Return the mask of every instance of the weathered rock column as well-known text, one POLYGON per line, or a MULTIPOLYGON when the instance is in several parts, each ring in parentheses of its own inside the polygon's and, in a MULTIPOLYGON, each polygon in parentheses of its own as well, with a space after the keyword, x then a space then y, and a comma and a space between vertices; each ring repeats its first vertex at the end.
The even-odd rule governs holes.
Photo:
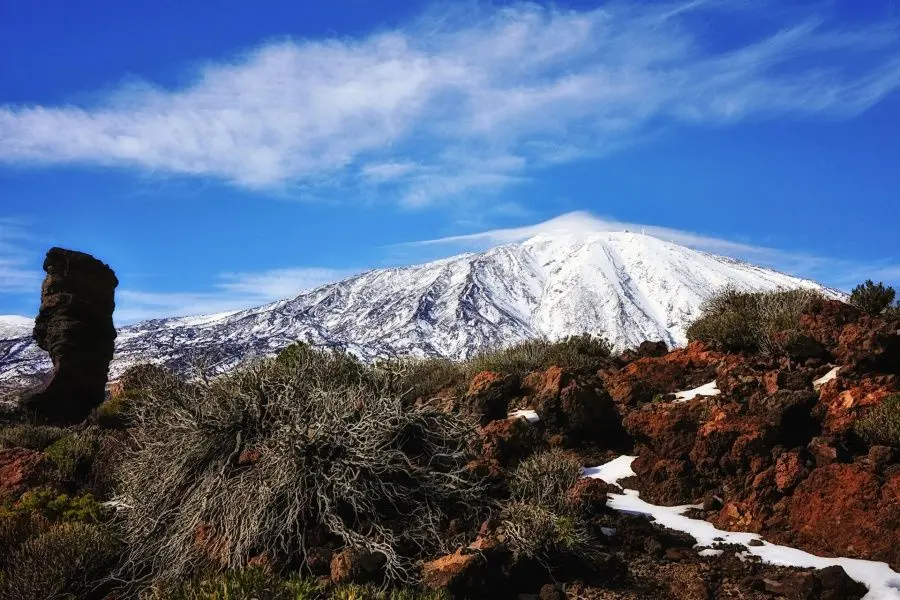
POLYGON ((41 305, 32 334, 39 347, 49 352, 54 366, 53 377, 47 387, 25 401, 25 408, 40 421, 61 424, 77 423, 86 418, 92 410, 104 400, 109 364, 113 356, 116 333, 112 318, 115 306, 114 294, 118 281, 112 269, 104 263, 85 253, 54 247, 48 251, 43 267, 47 274, 42 285, 41 305))

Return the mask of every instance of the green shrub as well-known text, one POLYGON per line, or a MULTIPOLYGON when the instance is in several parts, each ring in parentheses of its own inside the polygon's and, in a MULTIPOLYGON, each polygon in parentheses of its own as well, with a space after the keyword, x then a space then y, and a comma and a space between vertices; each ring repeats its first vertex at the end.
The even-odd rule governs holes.
POLYGON ((157 590, 153 596, 155 600, 236 600, 253 598, 259 600, 316 600, 322 597, 324 587, 314 581, 290 577, 281 578, 259 569, 250 568, 221 572, 209 577, 193 580, 182 584, 169 592, 157 590))
POLYGON ((855 423, 855 431, 865 440, 874 445, 888 445, 900 447, 900 393, 886 397, 882 402, 871 409, 855 423))
POLYGON ((118 540, 106 526, 74 522, 53 524, 22 543, 12 552, 0 581, 0 598, 7 600, 46 600, 56 598, 80 598, 101 585, 111 571, 119 549, 118 540))
POLYGON ((800 316, 815 302, 822 298, 817 291, 801 289, 766 292, 744 292, 728 287, 704 302, 700 317, 687 328, 687 338, 692 341, 696 340, 718 345, 729 351, 762 351, 777 353, 779 348, 774 334, 796 329, 799 324, 800 316))
POLYGON ((300 346, 296 355, 260 361, 204 384, 149 391, 145 401, 135 408, 135 426, 121 466, 120 499, 129 508, 120 512, 131 565, 147 571, 151 584, 177 581, 211 561, 235 569, 263 550, 275 556, 303 556, 308 531, 324 529, 343 545, 383 554, 387 579, 406 582, 416 579, 413 554, 449 551, 456 540, 446 540, 440 528, 452 518, 476 519, 489 502, 484 485, 467 470, 472 427, 457 417, 424 408, 405 407, 378 370, 335 355, 300 346), (194 542, 197 525, 204 524, 212 533, 223 532, 213 558, 194 542), (245 451, 252 451, 252 461, 242 461, 245 451))
POLYGON ((574 454, 558 449, 555 449, 534 454, 520 463, 510 478, 510 491, 514 500, 542 506, 561 514, 569 512, 569 498, 568 493, 582 475, 581 463, 574 454))
POLYGON ((111 513, 110 509, 106 508, 89 493, 72 496, 42 488, 25 492, 19 500, 6 507, 0 508, 0 517, 35 514, 51 522, 68 522, 97 523, 109 520, 111 513))
POLYGON ((865 282, 855 287, 852 291, 849 299, 849 303, 864 312, 871 314, 879 314, 889 308, 894 300, 895 296, 895 289, 880 282, 876 284, 871 280, 866 280, 865 282))
POLYGON ((28 424, 21 424, 0 428, 0 448, 10 448, 19 447, 39 451, 43 450, 66 434, 66 430, 57 427, 28 424))
POLYGON ((545 339, 529 340, 504 348, 480 353, 466 362, 465 366, 470 375, 483 371, 493 371, 504 373, 522 375, 556 366, 574 370, 595 371, 601 367, 604 360, 612 356, 612 347, 606 339, 589 334, 568 337, 557 341, 550 341, 545 339))
POLYGON ((583 520, 572 514, 559 514, 547 507, 528 502, 513 501, 506 506, 505 515, 501 523, 501 532, 506 538, 508 544, 518 556, 536 559, 546 565, 565 556, 588 558, 596 550, 593 540, 583 520))
POLYGON ((100 440, 98 436, 88 432, 79 432, 62 437, 46 448, 45 452, 50 462, 54 465, 62 479, 66 481, 79 481, 84 479, 90 472, 92 464, 100 447, 100 440))
POLYGON ((220 572, 213 576, 189 582, 170 592, 156 592, 153 600, 240 600, 253 598, 259 600, 450 600, 450 596, 443 590, 430 591, 407 588, 385 589, 369 585, 340 585, 331 587, 310 579, 302 579, 295 576, 280 577, 253 568, 220 572))

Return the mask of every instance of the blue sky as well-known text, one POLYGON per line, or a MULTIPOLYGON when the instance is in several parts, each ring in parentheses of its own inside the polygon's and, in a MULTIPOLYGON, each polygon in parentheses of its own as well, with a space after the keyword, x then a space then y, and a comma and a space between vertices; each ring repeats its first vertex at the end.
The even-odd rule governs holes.
POLYGON ((201 2, 190 0, 145 3, 0 0, 0 314, 35 314, 43 254, 52 244, 88 251, 110 263, 120 277, 118 320, 225 310, 258 304, 364 269, 418 262, 525 237, 538 224, 572 212, 565 222, 602 228, 645 227, 684 244, 746 259, 844 288, 867 277, 900 283, 900 201, 900 7, 897 0, 610 2, 509 3, 503 2, 201 2))

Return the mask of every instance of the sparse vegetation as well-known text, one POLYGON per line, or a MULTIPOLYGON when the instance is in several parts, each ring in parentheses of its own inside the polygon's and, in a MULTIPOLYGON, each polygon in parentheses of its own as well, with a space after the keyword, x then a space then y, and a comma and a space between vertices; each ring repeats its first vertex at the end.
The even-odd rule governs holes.
POLYGON ((883 312, 891 306, 895 298, 895 291, 893 287, 886 286, 881 282, 875 283, 870 279, 854 288, 851 293, 849 303, 864 312, 875 315, 883 312))
POLYGON ((715 344, 732 351, 760 351, 777 353, 779 349, 776 334, 795 329, 803 312, 809 308, 812 303, 821 299, 821 295, 816 291, 802 289, 767 292, 744 292, 728 287, 704 303, 701 316, 687 328, 687 336, 690 341, 698 340, 715 344))
POLYGON ((65 481, 76 481, 83 480, 90 473, 93 462, 100 448, 100 437, 90 432, 84 431, 65 435, 57 440, 45 449, 47 457, 57 470, 61 479, 65 481))
POLYGON ((131 566, 153 583, 173 583, 206 565, 240 568, 249 557, 265 551, 275 556, 304 555, 310 530, 324 531, 344 545, 384 555, 387 580, 415 581, 412 553, 452 548, 439 527, 455 515, 474 517, 488 503, 481 484, 466 470, 471 426, 455 416, 404 405, 386 383, 384 374, 348 357, 299 346, 295 353, 259 362, 202 385, 158 385, 146 390, 146 401, 134 408, 133 448, 124 455, 120 499, 126 506, 122 523, 131 566), (197 535, 202 529, 208 543, 197 544, 197 535))
POLYGON ((0 518, 14 518, 22 516, 37 515, 50 522, 64 522, 99 523, 109 521, 112 512, 105 507, 89 493, 72 496, 47 489, 37 489, 28 491, 16 502, 6 507, 0 508, 0 518))
POLYGON ((612 355, 612 347, 606 339, 589 334, 568 337, 555 342, 544 339, 529 340, 504 348, 480 353, 465 363, 467 370, 472 374, 482 371, 493 371, 523 375, 533 371, 546 369, 552 366, 557 366, 575 370, 589 370, 594 371, 600 367, 605 359, 612 355))
POLYGON ((43 450, 58 440, 66 434, 66 430, 57 427, 28 424, 20 424, 0 428, 0 448, 24 448, 39 451, 43 450))
POLYGON ((27 524, 20 532, 27 536, 5 550, 5 564, 0 565, 0 596, 6 600, 48 600, 58 598, 81 598, 102 584, 116 559, 119 548, 119 541, 107 526, 77 522, 64 522, 52 524, 36 520, 20 521, 27 524))
POLYGON ((412 588, 401 588, 388 590, 369 585, 351 585, 328 586, 314 580, 301 578, 296 575, 281 577, 256 569, 230 570, 184 584, 177 589, 163 595, 157 594, 153 600, 233 600, 254 598, 258 600, 450 600, 450 596, 444 591, 425 591, 412 588))
POLYGON ((507 505, 502 523, 502 531, 507 537, 511 548, 520 556, 535 559, 543 564, 547 565, 562 555, 583 558, 590 556, 593 549, 593 538, 582 520, 571 514, 559 514, 547 507, 528 502, 512 502, 507 505))
POLYGON ((560 513, 569 512, 568 493, 582 475, 581 463, 577 456, 564 450, 554 449, 536 454, 520 463, 510 478, 510 490, 514 500, 539 505, 560 513))
POLYGON ((536 454, 521 462, 510 478, 511 501, 505 506, 502 528, 514 551, 519 555, 537 560, 546 565, 562 555, 584 558, 590 556, 593 546, 592 538, 580 510, 571 501, 570 492, 582 474, 582 468, 577 456, 562 450, 554 449, 536 454))
POLYGON ((900 394, 894 394, 887 397, 879 404, 870 410, 855 423, 855 430, 860 436, 873 445, 888 445, 900 447, 900 394))

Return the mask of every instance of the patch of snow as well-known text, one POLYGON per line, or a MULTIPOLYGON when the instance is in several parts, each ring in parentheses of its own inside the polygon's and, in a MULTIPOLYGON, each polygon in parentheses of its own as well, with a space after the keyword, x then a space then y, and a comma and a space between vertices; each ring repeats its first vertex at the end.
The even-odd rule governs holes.
POLYGON ((707 548, 700 551, 699 555, 703 557, 711 557, 723 555, 724 551, 720 549, 707 548))
POLYGON ((607 463, 597 466, 583 469, 583 475, 588 478, 595 478, 600 479, 610 484, 616 484, 619 480, 636 475, 631 466, 636 457, 623 455, 607 463))
POLYGON ((698 396, 715 396, 720 395, 720 391, 717 387, 717 383, 714 379, 713 381, 691 390, 676 392, 675 402, 685 402, 693 399, 698 396))
MULTIPOLYGON (((900 574, 892 570, 886 563, 848 558, 830 558, 817 556, 791 547, 768 543, 761 546, 747 545, 754 540, 762 541, 758 534, 719 530, 707 521, 689 518, 683 514, 690 506, 663 507, 648 503, 640 499, 637 490, 625 490, 623 494, 609 494, 608 506, 619 511, 651 517, 657 524, 693 536, 700 547, 710 546, 716 543, 739 544, 746 547, 746 555, 753 555, 772 565, 819 569, 835 565, 841 566, 850 577, 868 587, 868 592, 863 600, 900 600, 900 574)), ((635 457, 621 456, 608 463, 592 468, 593 476, 599 477, 608 483, 614 483, 621 478, 623 472, 633 472, 630 467, 635 457)))
POLYGON ((522 418, 526 419, 530 423, 538 422, 540 419, 536 411, 529 409, 520 409, 509 413, 508 418, 522 418))
POLYGON ((834 380, 841 368, 840 366, 836 366, 830 370, 830 371, 820 378, 813 381, 813 385, 814 389, 818 389, 830 381, 834 380))

